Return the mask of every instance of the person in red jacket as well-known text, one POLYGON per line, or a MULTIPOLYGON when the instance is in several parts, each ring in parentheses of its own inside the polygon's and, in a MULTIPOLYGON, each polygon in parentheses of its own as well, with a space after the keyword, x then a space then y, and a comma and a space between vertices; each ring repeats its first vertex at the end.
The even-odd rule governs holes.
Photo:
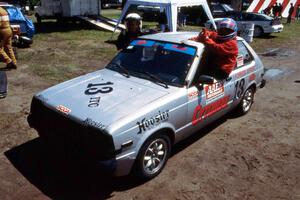
POLYGON ((230 74, 236 65, 236 61, 238 54, 238 49, 236 37, 237 35, 237 26, 235 21, 229 18, 226 18, 218 23, 218 30, 217 32, 204 29, 200 32, 198 36, 190 39, 196 41, 203 43, 205 45, 205 49, 203 54, 201 63, 200 63, 202 70, 202 74, 208 75, 212 76, 217 79, 226 79, 230 74))

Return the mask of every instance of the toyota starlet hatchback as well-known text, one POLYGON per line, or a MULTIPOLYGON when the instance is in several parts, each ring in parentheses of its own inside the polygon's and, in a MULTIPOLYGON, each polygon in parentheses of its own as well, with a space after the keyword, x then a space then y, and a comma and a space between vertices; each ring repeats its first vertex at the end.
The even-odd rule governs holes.
POLYGON ((264 68, 262 62, 254 51, 242 38, 238 38, 239 55, 235 69, 226 80, 217 80, 212 77, 201 74, 201 62, 204 49, 204 45, 187 39, 197 36, 199 33, 183 32, 175 33, 162 33, 144 36, 135 40, 124 50, 118 53, 115 57, 105 68, 62 83, 38 93, 33 97, 30 114, 28 120, 30 126, 36 129, 43 140, 50 141, 55 145, 62 144, 70 154, 89 159, 110 168, 116 176, 122 176, 133 172, 146 179, 151 178, 159 174, 165 165, 170 155, 172 146, 192 134, 201 131, 200 129, 232 110, 244 115, 250 110, 256 90, 264 85, 264 68))

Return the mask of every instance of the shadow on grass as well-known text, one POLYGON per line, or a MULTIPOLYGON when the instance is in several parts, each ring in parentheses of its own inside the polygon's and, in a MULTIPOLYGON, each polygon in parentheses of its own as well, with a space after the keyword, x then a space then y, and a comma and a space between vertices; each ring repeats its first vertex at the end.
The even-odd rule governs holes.
POLYGON ((268 34, 264 34, 264 35, 257 37, 253 38, 256 39, 273 39, 279 37, 277 36, 276 36, 268 34))
MULTIPOLYGON (((64 153, 55 151, 46 147, 40 138, 36 138, 12 149, 4 153, 5 155, 19 172, 31 183, 47 196, 53 199, 106 199, 112 196, 113 191, 124 191, 138 186, 144 183, 138 180, 132 176, 128 176, 119 178, 115 178, 111 175, 98 167, 79 160, 72 161, 61 155, 64 153)), ((201 130, 179 143, 175 145, 172 152, 172 156, 183 150, 200 139, 220 125, 227 121, 227 117, 225 116, 201 130)))

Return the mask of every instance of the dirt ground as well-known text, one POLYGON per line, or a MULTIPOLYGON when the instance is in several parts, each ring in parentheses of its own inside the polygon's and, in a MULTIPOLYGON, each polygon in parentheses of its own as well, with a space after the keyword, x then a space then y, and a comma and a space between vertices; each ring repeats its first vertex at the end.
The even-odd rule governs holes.
POLYGON ((134 182, 129 178, 115 179, 108 177, 100 171, 83 163, 69 163, 58 155, 45 149, 34 130, 29 128, 26 119, 33 94, 52 85, 52 81, 46 81, 30 71, 28 64, 19 63, 19 69, 7 72, 9 81, 9 94, 7 98, 0 100, 0 200, 13 199, 35 200, 46 199, 126 199, 130 200, 147 199, 181 200, 196 199, 241 199, 250 200, 254 199, 269 200, 300 200, 300 103, 300 84, 300 59, 298 55, 300 38, 289 44, 281 46, 279 51, 261 57, 266 68, 271 69, 268 74, 268 81, 265 88, 257 91, 252 109, 246 116, 236 118, 228 116, 223 118, 174 147, 173 154, 162 173, 154 179, 145 183, 134 182))

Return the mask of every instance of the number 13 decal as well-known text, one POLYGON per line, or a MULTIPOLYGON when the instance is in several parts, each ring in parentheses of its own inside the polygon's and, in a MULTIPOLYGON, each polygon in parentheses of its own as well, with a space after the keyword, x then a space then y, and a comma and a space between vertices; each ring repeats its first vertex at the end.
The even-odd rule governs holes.
POLYGON ((244 92, 245 80, 246 79, 242 79, 238 81, 237 81, 235 85, 235 97, 237 98, 241 98, 244 92))
POLYGON ((105 82, 107 83, 91 84, 93 83, 88 84, 87 89, 85 92, 86 95, 93 95, 101 93, 103 94, 104 93, 109 93, 113 91, 113 88, 108 85, 113 85, 113 83, 111 82, 105 82))

